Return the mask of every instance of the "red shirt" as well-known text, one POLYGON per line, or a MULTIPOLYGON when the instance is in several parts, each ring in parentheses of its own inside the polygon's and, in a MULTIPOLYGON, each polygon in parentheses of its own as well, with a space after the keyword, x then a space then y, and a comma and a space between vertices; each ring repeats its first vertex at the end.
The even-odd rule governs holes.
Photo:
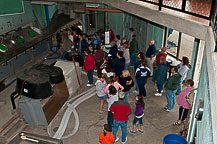
POLYGON ((115 142, 114 135, 110 132, 107 131, 106 137, 105 135, 104 137, 104 132, 100 133, 99 142, 102 144, 113 144, 115 142))
POLYGON ((119 121, 127 121, 128 119, 128 115, 132 113, 131 109, 128 103, 123 100, 120 100, 115 102, 111 105, 110 110, 113 114, 113 116, 114 120, 119 121))
POLYGON ((165 57, 166 58, 167 57, 167 53, 165 53, 161 52, 157 54, 156 59, 156 65, 159 65, 160 63, 160 59, 161 57, 165 57))
POLYGON ((88 72, 89 70, 93 70, 95 68, 94 59, 92 55, 90 54, 88 54, 85 60, 84 65, 85 71, 88 72))

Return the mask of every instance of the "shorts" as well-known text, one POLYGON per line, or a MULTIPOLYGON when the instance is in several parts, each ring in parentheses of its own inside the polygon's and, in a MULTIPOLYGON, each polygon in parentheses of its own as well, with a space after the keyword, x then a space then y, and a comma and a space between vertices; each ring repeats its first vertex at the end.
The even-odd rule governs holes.
POLYGON ((100 100, 105 100, 106 96, 107 95, 99 97, 100 100))

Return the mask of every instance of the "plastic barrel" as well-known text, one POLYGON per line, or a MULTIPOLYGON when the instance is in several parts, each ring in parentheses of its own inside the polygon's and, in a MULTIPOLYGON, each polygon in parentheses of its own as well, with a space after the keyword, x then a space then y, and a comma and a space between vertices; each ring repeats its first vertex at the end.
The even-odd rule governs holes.
POLYGON ((169 134, 165 136, 163 140, 163 143, 166 144, 188 144, 186 140, 186 139, 179 135, 175 134, 169 134))

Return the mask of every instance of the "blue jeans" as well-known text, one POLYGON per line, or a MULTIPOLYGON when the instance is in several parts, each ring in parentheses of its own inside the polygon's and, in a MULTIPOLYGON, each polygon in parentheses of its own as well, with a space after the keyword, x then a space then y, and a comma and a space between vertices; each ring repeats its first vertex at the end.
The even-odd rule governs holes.
POLYGON ((128 97, 130 93, 130 89, 129 91, 124 92, 125 96, 125 102, 129 103, 128 102, 128 97))
POLYGON ((171 110, 175 107, 176 93, 177 90, 172 90, 174 91, 170 90, 166 90, 166 96, 168 105, 168 109, 171 110))
POLYGON ((125 70, 128 70, 129 64, 125 64, 125 70))
POLYGON ((88 79, 89 83, 88 81, 89 84, 93 84, 93 70, 89 70, 87 73, 88 79))
POLYGON ((113 118, 113 113, 109 111, 108 110, 108 115, 107 120, 108 126, 109 124, 112 129, 114 119, 113 118))
POLYGON ((175 93, 179 95, 181 93, 182 89, 182 81, 180 81, 178 85, 177 92, 175 93))
POLYGON ((120 127, 118 126, 121 126, 122 134, 122 142, 126 142, 127 132, 128 134, 127 129, 127 121, 118 121, 114 120, 113 123, 113 128, 112 132, 114 135, 116 141, 117 136, 116 136, 118 128, 120 127))
POLYGON ((135 90, 138 91, 139 91, 139 89, 138 84, 136 78, 135 80, 136 87, 135 90))
POLYGON ((136 63, 136 53, 132 53, 131 52, 130 57, 131 66, 134 66, 136 63))
POLYGON ((158 82, 157 83, 158 93, 162 93, 161 92, 163 88, 163 84, 158 82))
POLYGON ((136 125, 137 121, 139 121, 139 124, 142 125, 143 125, 142 118, 144 117, 139 118, 135 117, 134 116, 133 125, 136 125))

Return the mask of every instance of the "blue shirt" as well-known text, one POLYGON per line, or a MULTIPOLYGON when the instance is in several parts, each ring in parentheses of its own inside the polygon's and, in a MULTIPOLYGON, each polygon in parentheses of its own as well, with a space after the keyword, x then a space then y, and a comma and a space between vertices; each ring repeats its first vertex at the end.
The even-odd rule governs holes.
POLYGON ((155 57, 156 53, 156 48, 154 44, 150 46, 149 47, 146 53, 146 57, 151 58, 151 55, 154 55, 155 57))

